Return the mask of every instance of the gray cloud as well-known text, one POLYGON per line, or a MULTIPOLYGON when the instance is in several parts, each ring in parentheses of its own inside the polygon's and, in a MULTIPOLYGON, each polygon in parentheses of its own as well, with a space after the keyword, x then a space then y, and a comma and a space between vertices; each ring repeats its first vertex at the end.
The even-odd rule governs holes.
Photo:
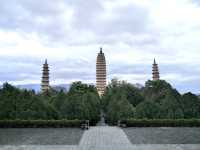
POLYGON ((151 65, 147 64, 128 64, 130 65, 124 64, 120 64, 116 65, 112 65, 108 73, 109 75, 116 74, 139 74, 137 75, 142 74, 151 74, 151 65))
POLYGON ((126 6, 117 8, 113 10, 113 17, 109 19, 106 23, 106 27, 105 25, 106 30, 104 30, 104 33, 114 33, 112 34, 121 33, 127 33, 138 34, 146 32, 149 22, 148 13, 147 9, 143 8, 134 4, 126 6), (144 19, 141 19, 142 18, 144 19))
MULTIPOLYGON (((126 5, 121 5, 114 1, 109 1, 112 4, 116 4, 109 11, 105 6, 107 1, 99 0, 66 0, 68 1, 59 0, 0 0, 0 31, 9 31, 19 34, 28 38, 33 32, 38 37, 39 41, 45 47, 55 49, 44 50, 42 54, 34 57, 29 57, 31 54, 26 57, 17 57, 13 56, 5 57, 0 57, 0 68, 4 68, 0 72, 0 81, 3 82, 7 80, 18 81, 28 79, 40 82, 42 65, 44 57, 46 53, 48 59, 48 51, 51 56, 49 60, 51 80, 55 80, 62 79, 67 81, 72 79, 95 80, 95 64, 96 52, 93 53, 91 49, 96 50, 96 46, 103 45, 109 50, 106 53, 108 62, 111 61, 111 63, 108 67, 108 75, 111 76, 114 74, 126 75, 141 76, 145 82, 147 76, 151 79, 151 62, 149 65, 148 60, 144 60, 142 64, 134 63, 134 61, 128 60, 132 63, 122 62, 119 60, 112 60, 114 53, 120 52, 124 54, 130 54, 134 57, 141 57, 137 55, 142 54, 141 58, 150 58, 155 56, 168 62, 166 63, 159 62, 161 77, 165 77, 169 75, 179 75, 184 78, 189 78, 185 80, 178 79, 169 81, 179 89, 197 91, 198 87, 197 83, 200 79, 194 76, 200 74, 198 67, 199 63, 182 64, 175 62, 169 63, 169 59, 172 60, 179 59, 184 59, 182 55, 177 55, 175 51, 181 53, 182 47, 177 47, 181 45, 187 46, 183 51, 186 53, 189 46, 190 50, 199 48, 192 43, 186 45, 186 38, 189 32, 194 32, 199 29, 198 23, 193 26, 194 30, 189 30, 187 19, 183 26, 176 26, 174 22, 169 26, 162 28, 162 18, 159 18, 157 25, 154 21, 158 18, 152 19, 150 8, 135 3, 131 3, 126 5), (58 55, 67 55, 62 57, 55 57, 58 55), (82 56, 83 52, 87 53, 82 56), (51 50, 55 52, 51 54, 51 50), (72 53, 68 51, 75 51, 72 53), (135 56, 131 54, 136 53, 135 56)), ((0 42, 0 50, 4 50, 4 47, 17 47, 17 41, 0 42)), ((193 3, 200 4, 200 0, 192 0, 193 3)), ((190 55, 190 61, 195 56, 190 55)), ((125 55, 121 60, 127 59, 124 57, 129 57, 125 55)), ((116 58, 121 59, 118 55, 116 58)), ((24 47, 22 45, 19 49, 24 47)), ((25 48, 29 51, 27 47, 25 48)))
POLYGON ((147 9, 133 4, 126 6, 117 6, 119 7, 113 9, 110 13, 111 17, 107 18, 101 18, 101 15, 105 15, 103 14, 107 12, 105 11, 100 1, 93 1, 90 3, 83 3, 83 5, 76 5, 74 15, 73 25, 75 25, 79 29, 90 30, 95 33, 98 34, 102 34, 104 35, 126 33, 133 33, 133 34, 146 32, 145 31, 149 23, 148 20, 148 13, 147 9))
POLYGON ((1 29, 3 29, 15 31, 28 33, 30 34, 31 32, 39 34, 49 38, 56 37, 56 38, 64 36, 64 26, 62 23, 63 18, 62 15, 64 8, 61 7, 63 4, 61 0, 55 1, 57 2, 50 0, 41 0, 43 1, 35 0, 20 0, 22 1, 14 0, 2 0, 0 3, 0 25, 1 29))
POLYGON ((98 20, 101 13, 103 13, 104 9, 102 5, 101 1, 95 0, 88 0, 87 2, 83 1, 79 1, 71 2, 73 7, 74 12, 73 15, 72 25, 76 27, 77 30, 90 30, 96 28, 98 28, 100 22, 98 20))
MULTIPOLYGON (((42 66, 44 62, 45 61, 38 58, 30 57, 11 57, 3 58, 5 57, 0 57, 0 68, 5 68, 0 70, 0 82, 11 81, 15 81, 32 80, 36 81, 40 83, 42 72, 42 66)), ((95 64, 93 65, 90 64, 92 63, 85 60, 77 58, 72 59, 68 58, 68 59, 62 61, 54 60, 50 60, 48 61, 50 70, 50 77, 52 81, 57 81, 55 80, 63 79, 67 81, 72 79, 91 80, 95 80, 95 64)))
POLYGON ((168 64, 162 64, 161 62, 160 67, 160 68, 163 74, 172 73, 170 74, 177 73, 177 69, 178 71, 178 73, 184 75, 186 77, 190 76, 191 75, 196 75, 200 74, 200 70, 197 64, 174 64, 176 63, 168 64))
MULTIPOLYGON (((44 60, 42 60, 30 57, 9 57, 5 58, 1 57, 0 59, 1 61, 0 68, 5 68, 0 71, 0 82, 10 81, 14 81, 33 80, 38 82, 36 83, 40 83, 42 66, 44 60)), ((68 59, 60 61, 56 60, 49 60, 50 71, 50 75, 51 81, 55 81, 61 79, 65 81, 65 83, 73 79, 78 80, 95 81, 95 62, 89 61, 82 59, 68 59)), ((171 79, 167 80, 171 83, 181 92, 190 91, 198 92, 198 85, 196 80, 200 80, 200 77, 192 77, 195 75, 200 74, 200 70, 199 70, 197 65, 187 64, 188 65, 178 64, 163 64, 160 61, 159 65, 160 73, 161 78, 169 74, 171 75, 175 74, 179 74, 182 79, 176 79, 178 80, 171 79), (190 80, 184 80, 188 78, 190 80)), ((131 76, 136 79, 141 77, 145 81, 152 78, 151 71, 152 64, 127 64, 119 62, 108 67, 108 75, 110 78, 114 74, 127 75, 127 74, 131 76)))
POLYGON ((86 2, 81 0, 71 1, 65 1, 57 0, 59 1, 47 0, 40 1, 38 0, 24 0, 20 1, 14 0, 2 0, 0 3, 0 28, 24 33, 36 33, 44 39, 44 43, 51 45, 55 43, 67 45, 74 45, 81 44, 79 45, 100 44, 111 44, 114 42, 119 42, 123 41, 127 44, 148 44, 157 40, 153 36, 148 39, 141 39, 138 41, 132 40, 128 40, 124 33, 128 33, 133 35, 138 34, 143 34, 149 32, 149 28, 148 26, 150 22, 147 9, 142 7, 135 4, 124 6, 119 6, 115 8, 110 12, 107 12, 104 7, 104 2, 99 0, 90 0, 86 2), (66 16, 63 14, 70 8, 72 11, 72 18, 66 22, 66 16), (102 15, 110 13, 111 18, 107 18, 102 15), (92 37, 88 39, 88 32, 92 33, 92 37))

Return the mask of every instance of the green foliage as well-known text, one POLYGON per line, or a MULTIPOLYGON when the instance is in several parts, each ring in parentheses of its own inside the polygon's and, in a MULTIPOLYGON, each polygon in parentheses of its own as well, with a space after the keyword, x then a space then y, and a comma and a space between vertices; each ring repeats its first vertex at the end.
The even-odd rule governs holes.
MULTIPOLYGON (((94 85, 89 85, 78 82, 72 83, 71 87, 67 93, 63 92, 64 91, 57 92, 52 89, 45 93, 36 94, 34 91, 21 90, 7 83, 4 84, 2 89, 0 89, 0 120, 63 120, 61 119, 70 120, 90 120, 90 123, 94 125, 100 118, 100 111, 103 110, 105 114, 106 121, 111 124, 116 124, 118 120, 141 119, 200 119, 200 101, 199 97, 191 93, 187 93, 182 95, 172 88, 170 84, 163 80, 153 81, 147 81, 144 88, 138 89, 131 84, 124 81, 118 81, 117 79, 113 79, 111 83, 107 86, 106 91, 101 100, 94 85)), ((175 124, 186 122, 175 122, 175 124)))
POLYGON ((145 85, 144 89, 143 90, 143 94, 146 100, 151 100, 155 102, 160 103, 161 100, 164 99, 168 92, 172 90, 172 88, 170 84, 163 80, 151 81, 150 80, 146 82, 145 85))
POLYGON ((182 102, 184 114, 185 119, 186 118, 200 118, 200 99, 198 98, 199 97, 191 93, 187 93, 183 95, 182 98, 182 102))
POLYGON ((99 120, 100 116, 100 102, 98 94, 95 87, 91 85, 83 84, 80 82, 74 82, 69 90, 69 91, 66 96, 62 95, 62 93, 60 93, 59 92, 58 97, 55 98, 54 104, 58 111, 60 115, 60 118, 69 119, 90 120, 90 124, 94 124, 99 120), (62 104, 62 105, 58 107, 59 104, 58 103, 62 104))
POLYGON ((112 97, 110 102, 108 106, 107 116, 106 118, 109 123, 114 124, 118 122, 116 121, 123 119, 127 119, 131 117, 133 117, 134 113, 134 107, 130 104, 126 98, 126 95, 124 94, 120 94, 118 93, 112 97))
MULTIPOLYGON (((181 100, 181 96, 175 89, 174 90, 170 84, 163 80, 160 80, 156 81, 147 81, 143 90, 143 94, 146 100, 146 101, 150 101, 156 106, 155 109, 157 109, 157 113, 156 114, 153 118, 173 119, 177 119, 184 118, 184 114, 182 108, 181 100)), ((140 118, 147 118, 145 117, 146 116, 142 117, 142 114, 140 114, 140 118)))
POLYGON ((162 101, 161 106, 162 110, 161 110, 162 112, 161 117, 165 119, 177 119, 184 118, 183 110, 182 109, 180 100, 181 98, 180 94, 176 91, 175 90, 171 90, 165 97, 162 101))
POLYGON ((170 84, 163 80, 153 81, 147 81, 144 88, 140 89, 135 88, 133 85, 124 81, 118 81, 117 79, 113 79, 111 83, 108 86, 105 94, 102 99, 102 105, 105 112, 107 120, 112 123, 116 123, 117 120, 121 120, 125 118, 144 119, 181 119, 185 118, 189 119, 194 118, 200 118, 200 101, 197 96, 190 93, 184 94, 182 97, 175 88, 174 90, 170 84), (129 115, 120 115, 122 111, 123 112, 129 115))
POLYGON ((56 128, 69 127, 80 127, 82 121, 78 120, 0 120, 0 128, 45 128, 45 127, 47 128, 52 127, 56 128))
POLYGON ((151 101, 145 101, 143 102, 138 105, 137 104, 136 111, 136 116, 134 117, 139 118, 152 119, 156 118, 160 118, 160 112, 161 110, 159 105, 151 101))
POLYGON ((56 118, 56 114, 54 109, 53 108, 49 103, 44 100, 43 100, 41 96, 37 95, 32 91, 22 90, 20 90, 12 86, 7 83, 6 82, 3 86, 3 87, 0 94, 0 119, 54 119, 56 118))
POLYGON ((118 81, 117 79, 113 79, 111 83, 109 84, 103 97, 101 103, 102 101, 102 107, 106 114, 106 121, 114 124, 119 120, 132 117, 134 116, 134 106, 136 106, 136 105, 144 100, 139 90, 132 85, 124 81, 118 81))
POLYGON ((72 85, 68 93, 64 93, 63 91, 57 92, 53 90, 49 90, 49 91, 45 93, 35 94, 33 91, 21 90, 15 87, 5 83, 0 91, 0 120, 6 120, 4 119, 14 120, 18 119, 27 120, 46 120, 65 119, 72 120, 76 119, 83 120, 90 120, 94 124, 99 120, 100 114, 100 103, 98 94, 95 87, 90 85, 84 84, 80 82, 76 82, 72 84, 72 85))
POLYGON ((72 83, 72 84, 69 90, 68 94, 70 95, 73 94, 71 95, 76 94, 83 94, 87 92, 89 92, 96 93, 97 95, 97 91, 95 87, 96 86, 85 84, 84 84, 80 81, 76 82, 72 83))
POLYGON ((98 95, 90 92, 88 92, 84 94, 82 98, 83 104, 83 108, 82 110, 83 118, 86 118, 87 120, 91 120, 91 122, 97 122, 100 118, 100 103, 98 95))
POLYGON ((117 79, 113 79, 109 85, 108 86, 105 94, 103 98, 103 103, 105 107, 109 102, 111 96, 116 94, 123 93, 125 97, 128 101, 130 103, 135 107, 138 104, 143 101, 144 101, 144 97, 141 95, 141 91, 135 87, 131 84, 124 81, 118 81, 117 79))

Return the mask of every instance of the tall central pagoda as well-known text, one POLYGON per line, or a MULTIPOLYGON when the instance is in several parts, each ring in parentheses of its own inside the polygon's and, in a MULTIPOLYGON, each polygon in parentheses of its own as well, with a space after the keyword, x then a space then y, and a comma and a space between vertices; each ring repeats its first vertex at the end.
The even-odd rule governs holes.
POLYGON ((104 93, 106 88, 106 62, 104 54, 102 51, 102 48, 100 48, 100 52, 98 54, 96 62, 96 87, 99 94, 101 97, 104 93))

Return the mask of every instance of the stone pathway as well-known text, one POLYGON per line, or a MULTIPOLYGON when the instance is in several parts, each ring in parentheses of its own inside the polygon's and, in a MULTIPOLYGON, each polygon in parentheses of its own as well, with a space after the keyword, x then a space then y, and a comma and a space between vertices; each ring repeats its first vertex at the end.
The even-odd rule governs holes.
POLYGON ((96 127, 92 127, 88 130, 85 131, 79 145, 70 146, 64 145, 56 145, 58 146, 52 145, 43 146, 37 145, 33 146, 35 145, 9 146, 0 146, 0 150, 29 150, 54 150, 52 149, 61 150, 173 150, 198 150, 200 149, 200 145, 196 144, 197 145, 192 145, 184 144, 186 145, 176 144, 137 144, 135 145, 131 144, 129 140, 126 135, 122 129, 117 127, 103 126, 98 126, 96 127))
POLYGON ((190 145, 184 144, 186 145, 176 144, 137 144, 133 145, 129 140, 126 135, 122 129, 117 127, 104 126, 101 126, 97 127, 92 127, 87 131, 84 134, 78 147, 78 150, 173 150, 200 150, 200 145, 196 145, 192 144, 190 145))
POLYGON ((124 149, 122 150, 130 149, 132 146, 126 135, 123 131, 123 130, 117 127, 101 126, 97 127, 92 127, 87 131, 84 134, 79 145, 79 149, 84 150, 100 150, 109 149, 118 150, 124 149))
POLYGON ((97 126, 107 126, 106 122, 105 124, 104 112, 102 110, 101 112, 101 118, 99 122, 98 121, 97 126))

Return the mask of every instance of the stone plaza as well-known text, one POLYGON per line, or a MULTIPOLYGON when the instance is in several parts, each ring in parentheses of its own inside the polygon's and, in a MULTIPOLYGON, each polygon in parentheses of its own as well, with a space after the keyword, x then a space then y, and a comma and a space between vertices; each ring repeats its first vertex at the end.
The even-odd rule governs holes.
POLYGON ((173 150, 200 150, 200 128, 125 128, 123 129, 118 127, 112 126, 96 126, 84 131, 79 129, 73 128, 63 128, 31 129, 0 129, 0 150, 22 150, 20 149, 29 150, 87 150, 173 150))

